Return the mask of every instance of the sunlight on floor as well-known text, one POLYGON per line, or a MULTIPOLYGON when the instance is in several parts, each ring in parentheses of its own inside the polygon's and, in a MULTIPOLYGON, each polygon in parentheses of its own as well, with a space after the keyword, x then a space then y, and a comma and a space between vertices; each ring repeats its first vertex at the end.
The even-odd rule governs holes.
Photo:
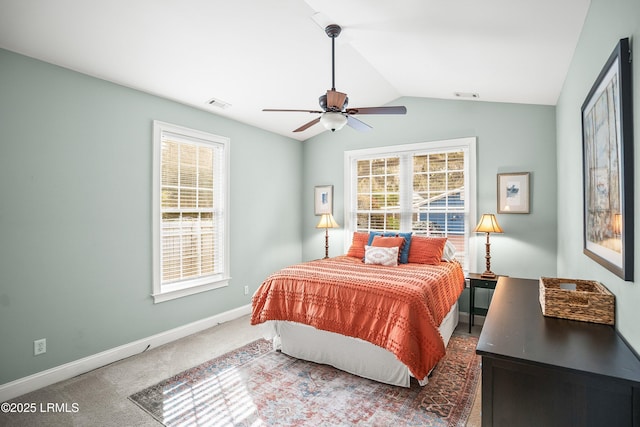
MULTIPOLYGON (((233 368, 212 376, 206 380, 190 386, 180 383, 174 387, 164 391, 163 412, 164 424, 172 426, 204 426, 213 425, 218 426, 235 425, 245 423, 247 419, 257 417, 257 409, 237 370, 233 368)), ((266 425, 259 419, 250 425, 257 427, 266 425)))

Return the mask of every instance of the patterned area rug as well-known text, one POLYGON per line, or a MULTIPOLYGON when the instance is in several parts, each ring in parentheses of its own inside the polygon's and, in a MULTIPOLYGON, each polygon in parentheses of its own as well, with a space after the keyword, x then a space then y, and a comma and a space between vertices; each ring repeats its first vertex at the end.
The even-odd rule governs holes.
POLYGON ((477 337, 454 334, 449 343, 446 356, 437 366, 425 387, 421 387, 412 379, 410 388, 386 385, 346 373, 329 366, 299 360, 273 350, 270 341, 259 340, 172 377, 129 397, 134 402, 166 426, 411 426, 464 426, 472 407, 474 394, 480 375, 480 358, 475 353, 477 337))

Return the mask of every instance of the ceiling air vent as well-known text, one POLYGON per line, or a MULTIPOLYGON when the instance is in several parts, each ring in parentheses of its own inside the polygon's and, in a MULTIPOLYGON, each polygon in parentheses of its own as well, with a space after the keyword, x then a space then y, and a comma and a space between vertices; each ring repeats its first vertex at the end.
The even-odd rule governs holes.
POLYGON ((480 94, 476 93, 458 92, 454 92, 454 94, 456 97, 463 98, 469 98, 478 99, 480 94))
POLYGON ((231 106, 231 104, 229 103, 216 98, 211 98, 211 99, 207 101, 207 104, 214 106, 218 108, 225 109, 231 106))

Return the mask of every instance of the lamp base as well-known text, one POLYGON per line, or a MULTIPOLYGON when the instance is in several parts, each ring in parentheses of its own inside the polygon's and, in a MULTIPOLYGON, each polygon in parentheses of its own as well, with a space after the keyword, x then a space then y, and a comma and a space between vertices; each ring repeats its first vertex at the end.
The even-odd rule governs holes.
POLYGON ((486 272, 482 273, 480 277, 483 278, 489 278, 494 279, 498 276, 496 274, 490 271, 484 271, 486 272))

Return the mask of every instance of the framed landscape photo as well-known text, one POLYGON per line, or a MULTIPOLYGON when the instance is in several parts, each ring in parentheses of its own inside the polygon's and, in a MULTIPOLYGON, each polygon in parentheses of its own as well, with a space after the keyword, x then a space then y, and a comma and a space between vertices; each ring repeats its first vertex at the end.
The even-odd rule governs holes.
POLYGON ((519 172, 517 173, 502 173, 497 175, 498 213, 505 214, 530 214, 529 176, 529 172, 519 172))
POLYGON ((325 185, 323 186, 316 186, 314 190, 315 210, 315 215, 318 216, 324 214, 333 214, 333 185, 325 185))
POLYGON ((631 67, 629 41, 626 37, 620 41, 610 56, 595 82, 582 106, 583 168, 584 234, 584 254, 628 282, 633 280, 633 237, 634 233, 633 210, 633 126, 631 80, 631 67))

